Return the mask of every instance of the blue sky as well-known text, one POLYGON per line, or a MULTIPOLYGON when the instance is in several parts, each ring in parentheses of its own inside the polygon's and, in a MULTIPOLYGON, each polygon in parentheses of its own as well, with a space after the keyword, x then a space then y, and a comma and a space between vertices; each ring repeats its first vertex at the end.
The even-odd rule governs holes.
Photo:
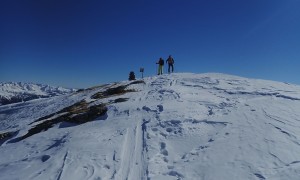
POLYGON ((90 0, 85 1, 69 0, 13 0, 1 0, 0 5, 0 82, 15 81, 44 83, 46 84, 82 88, 104 83, 126 80, 130 71, 135 71, 137 77, 140 77, 139 68, 145 67, 145 76, 152 76, 156 74, 156 62, 161 56, 165 59, 171 54, 175 60, 175 71, 196 73, 217 72, 230 74, 253 78, 267 79, 300 84, 300 0, 294 0, 191 0, 187 1, 181 0, 90 0))

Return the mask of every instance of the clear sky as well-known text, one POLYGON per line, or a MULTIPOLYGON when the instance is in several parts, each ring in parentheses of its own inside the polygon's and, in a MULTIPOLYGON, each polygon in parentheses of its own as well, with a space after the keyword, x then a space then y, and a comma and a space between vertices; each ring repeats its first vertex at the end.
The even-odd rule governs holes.
POLYGON ((267 79, 300 84, 300 0, 0 0, 0 82, 14 81, 33 82, 77 88, 85 87, 128 79, 129 71, 134 71, 137 77, 140 77, 139 68, 145 67, 145 76, 152 76, 156 74, 156 62, 161 56, 165 59, 171 54, 175 60, 175 71, 196 73, 217 72, 230 74, 253 78, 267 79))

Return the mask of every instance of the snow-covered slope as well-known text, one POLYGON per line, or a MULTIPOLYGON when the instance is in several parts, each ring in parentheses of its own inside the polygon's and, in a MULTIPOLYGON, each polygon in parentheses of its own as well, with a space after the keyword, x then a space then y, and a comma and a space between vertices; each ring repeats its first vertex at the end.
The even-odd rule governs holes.
POLYGON ((54 87, 47 85, 38 84, 30 83, 25 83, 17 82, 19 83, 11 82, 9 83, 0 83, 0 105, 8 104, 13 103, 31 100, 33 99, 49 97, 66 94, 77 91, 74 89, 68 89, 60 87, 54 87))
POLYGON ((21 179, 68 179, 72 180, 93 179, 139 180, 143 179, 160 180, 174 179, 209 180, 298 180, 300 172, 300 87, 283 83, 269 81, 250 79, 221 74, 191 74, 185 73, 158 76, 147 78, 142 81, 130 82, 126 81, 92 88, 73 94, 45 99, 39 99, 25 103, 0 106, 0 170, 0 180, 21 179))

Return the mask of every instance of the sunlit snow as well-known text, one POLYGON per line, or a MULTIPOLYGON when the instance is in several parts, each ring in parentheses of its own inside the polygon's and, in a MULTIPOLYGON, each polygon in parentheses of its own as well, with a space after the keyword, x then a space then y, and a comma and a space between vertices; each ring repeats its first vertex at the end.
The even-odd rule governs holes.
POLYGON ((145 78, 143 83, 130 84, 126 81, 108 85, 112 87, 127 85, 127 89, 134 90, 117 95, 96 99, 92 98, 96 93, 103 92, 107 86, 99 86, 75 93, 56 97, 0 106, 0 133, 15 132, 12 137, 0 139, 0 180, 18 179, 39 180, 43 179, 56 180, 112 179, 121 180, 174 180, 178 179, 205 180, 298 180, 300 176, 300 86, 277 82, 244 78, 222 74, 201 74, 179 73, 145 78), (107 104, 108 111, 105 116, 100 116, 93 121, 77 125, 72 123, 60 122, 53 127, 20 141, 15 140, 27 133, 35 124, 37 119, 57 112, 82 100, 89 102, 90 106, 102 103, 107 104), (113 101, 117 99, 125 101, 113 101))

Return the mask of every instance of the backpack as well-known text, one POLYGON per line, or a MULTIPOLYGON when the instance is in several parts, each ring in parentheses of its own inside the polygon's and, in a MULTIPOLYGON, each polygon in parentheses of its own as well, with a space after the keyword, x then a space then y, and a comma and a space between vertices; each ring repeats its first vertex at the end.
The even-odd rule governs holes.
POLYGON ((174 64, 174 59, 172 58, 168 58, 167 62, 169 63, 167 64, 174 64))
POLYGON ((160 59, 159 61, 159 65, 164 65, 164 60, 160 59))

